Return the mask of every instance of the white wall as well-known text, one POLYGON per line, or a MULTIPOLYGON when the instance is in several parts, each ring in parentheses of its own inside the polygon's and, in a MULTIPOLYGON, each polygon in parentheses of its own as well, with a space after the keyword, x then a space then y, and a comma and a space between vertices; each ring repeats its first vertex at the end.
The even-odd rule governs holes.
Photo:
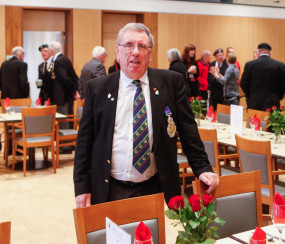
POLYGON ((98 9, 107 10, 130 11, 155 12, 190 14, 209 15, 232 16, 253 17, 285 19, 285 8, 278 8, 262 7, 239 5, 230 4, 210 3, 187 2, 160 0, 84 0, 24 0, 0 0, 0 5, 8 5, 34 7, 45 7, 68 8, 98 9))

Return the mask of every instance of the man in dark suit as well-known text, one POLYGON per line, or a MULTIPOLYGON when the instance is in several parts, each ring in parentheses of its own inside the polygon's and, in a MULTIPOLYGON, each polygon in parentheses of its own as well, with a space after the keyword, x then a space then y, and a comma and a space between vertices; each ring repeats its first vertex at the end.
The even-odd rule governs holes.
POLYGON ((283 98, 285 90, 285 68, 284 63, 275 60, 270 57, 271 47, 268 43, 260 43, 258 47, 259 58, 253 60, 246 63, 244 69, 242 76, 240 85, 244 92, 247 100, 247 107, 251 109, 266 111, 266 108, 270 108, 273 106, 280 107, 280 100, 283 98))
POLYGON ((44 102, 48 100, 49 98, 53 101, 52 94, 52 85, 53 81, 51 78, 51 66, 50 68, 51 62, 51 53, 49 49, 47 44, 43 44, 39 47, 39 51, 41 52, 42 57, 44 61, 38 67, 38 81, 35 83, 37 83, 37 87, 40 88, 39 98, 40 96, 42 105, 44 105, 44 102), (38 84, 39 80, 42 80, 42 85, 38 84))
POLYGON ((66 56, 62 54, 61 44, 56 41, 52 41, 49 45, 50 50, 53 57, 51 65, 51 77, 53 80, 52 94, 52 98, 51 103, 57 105, 57 112, 64 114, 73 114, 73 101, 76 97, 78 93, 78 77, 76 74, 72 64, 70 60, 66 56))
POLYGON ((81 75, 79 79, 79 91, 80 97, 84 99, 85 98, 85 94, 86 84, 88 80, 104 75, 106 75, 106 71, 104 65, 103 65, 107 56, 106 49, 100 46, 95 46, 92 52, 93 59, 86 63, 82 69, 81 71, 81 75))
POLYGON ((19 46, 12 48, 12 53, 13 57, 9 60, 4 62, 3 63, 0 70, 0 89, 2 92, 1 98, 4 99, 8 97, 13 99, 20 98, 27 98, 29 95, 29 84, 27 74, 27 63, 23 62, 24 56, 24 49, 19 46))
MULTIPOLYGON (((224 100, 224 96, 223 87, 217 80, 213 74, 209 73, 208 76, 208 92, 210 93, 209 106, 213 106, 214 110, 218 109, 217 108, 217 104, 223 104, 224 100)), ((220 74, 224 75, 226 70, 228 66, 226 59, 224 59, 224 56, 223 49, 217 49, 213 54, 214 57, 215 55, 216 61, 212 62, 209 67, 209 71, 211 71, 211 67, 218 67, 220 71, 220 74)))
POLYGON ((99 203, 121 199, 163 192, 167 203, 174 195, 180 195, 181 191, 177 158, 177 140, 176 127, 180 136, 184 151, 196 176, 209 186, 209 193, 218 185, 218 176, 213 172, 204 149, 185 91, 182 75, 175 72, 148 68, 150 62, 153 43, 153 37, 147 27, 139 23, 129 23, 119 31, 116 48, 117 57, 122 71, 113 73, 107 76, 102 76, 92 80, 87 83, 85 100, 76 147, 74 171, 74 178, 76 201, 77 207, 84 207, 99 203))

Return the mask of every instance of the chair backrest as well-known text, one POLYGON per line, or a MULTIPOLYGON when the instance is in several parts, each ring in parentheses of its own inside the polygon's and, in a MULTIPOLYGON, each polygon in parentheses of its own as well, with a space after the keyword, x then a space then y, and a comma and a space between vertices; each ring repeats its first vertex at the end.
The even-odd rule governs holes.
POLYGON ((268 188, 270 197, 273 203, 274 189, 274 183, 272 177, 272 159, 270 141, 260 141, 248 139, 240 136, 236 134, 236 142, 241 172, 260 171, 261 177, 261 183, 263 188, 268 188))
POLYGON ((230 124, 230 106, 221 104, 218 104, 217 107, 217 120, 219 123, 230 124))
POLYGON ((1 223, 0 224, 0 243, 3 244, 10 244, 11 234, 11 222, 3 222, 1 223))
POLYGON ((105 233, 105 218, 108 217, 122 228, 132 235, 132 244, 134 241, 133 237, 135 229, 141 220, 150 228, 152 235, 153 243, 165 244, 165 228, 164 205, 164 197, 163 193, 140 197, 110 202, 95 205, 85 208, 78 208, 73 210, 78 244, 95 243, 105 243, 106 238, 105 233))
MULTIPOLYGON (((262 210, 261 193, 260 172, 254 172, 239 174, 224 176, 220 176, 219 181, 219 185, 211 195, 215 197, 215 208, 218 217, 220 217, 227 222, 224 226, 218 226, 218 233, 221 239, 222 238, 241 232, 248 230, 253 229, 257 226, 262 227, 262 210)), ((201 195, 205 193, 206 185, 197 179, 193 184, 194 193, 201 195)))
POLYGON ((200 136, 205 148, 205 150, 208 156, 209 161, 211 165, 215 172, 219 175, 221 175, 221 168, 219 163, 218 156, 219 153, 218 148, 217 133, 216 129, 207 129, 199 128, 199 132, 200 136))
POLYGON ((24 141, 26 137, 35 137, 50 136, 52 140, 54 140, 55 126, 55 118, 57 106, 48 106, 50 107, 32 108, 22 108, 22 117, 23 131, 23 135, 24 141))
POLYGON ((259 119, 261 123, 261 127, 263 131, 268 131, 267 124, 268 126, 268 118, 267 120, 263 119, 270 114, 267 113, 269 112, 256 110, 250 109, 248 109, 247 112, 247 116, 246 127, 249 128, 250 128, 250 122, 252 117, 256 114, 257 118, 259 119))
MULTIPOLYGON (((75 119, 81 119, 83 111, 83 105, 84 103, 82 99, 76 99, 74 102, 74 115, 75 119)), ((74 122, 74 129, 78 129, 79 123, 81 121, 78 120, 78 122, 77 120, 75 124, 74 122)))
MULTIPOLYGON (((31 107, 31 98, 22 98, 18 99, 10 99, 10 106, 13 106, 15 112, 21 112, 21 108, 26 107, 31 107)), ((1 103, 2 113, 5 113, 6 112, 5 105, 5 99, 1 99, 1 103)))

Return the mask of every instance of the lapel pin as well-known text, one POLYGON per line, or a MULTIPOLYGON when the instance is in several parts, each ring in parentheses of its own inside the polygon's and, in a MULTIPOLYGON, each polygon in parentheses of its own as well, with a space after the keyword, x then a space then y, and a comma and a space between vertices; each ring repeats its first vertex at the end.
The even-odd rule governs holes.
POLYGON ((109 93, 107 97, 110 99, 111 98, 111 94, 109 93))
POLYGON ((155 92, 155 95, 159 95, 159 91, 157 89, 155 92))
POLYGON ((114 98, 111 98, 111 101, 114 101, 114 98))

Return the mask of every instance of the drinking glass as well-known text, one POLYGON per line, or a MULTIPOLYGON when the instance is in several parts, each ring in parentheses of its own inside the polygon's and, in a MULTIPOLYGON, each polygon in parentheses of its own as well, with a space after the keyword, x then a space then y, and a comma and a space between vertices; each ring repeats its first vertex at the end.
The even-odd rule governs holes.
POLYGON ((271 216, 272 222, 273 224, 277 229, 279 233, 279 243, 282 243, 282 233, 285 226, 285 205, 281 205, 273 204, 273 206, 271 216))
POLYGON ((134 244, 153 244, 152 238, 151 238, 148 240, 142 241, 134 240, 134 244))
POLYGON ((207 129, 211 129, 212 127, 212 123, 211 122, 213 118, 212 116, 205 115, 207 116, 205 118, 207 122, 207 129))
POLYGON ((6 112, 9 116, 10 114, 11 106, 5 106, 6 112))

